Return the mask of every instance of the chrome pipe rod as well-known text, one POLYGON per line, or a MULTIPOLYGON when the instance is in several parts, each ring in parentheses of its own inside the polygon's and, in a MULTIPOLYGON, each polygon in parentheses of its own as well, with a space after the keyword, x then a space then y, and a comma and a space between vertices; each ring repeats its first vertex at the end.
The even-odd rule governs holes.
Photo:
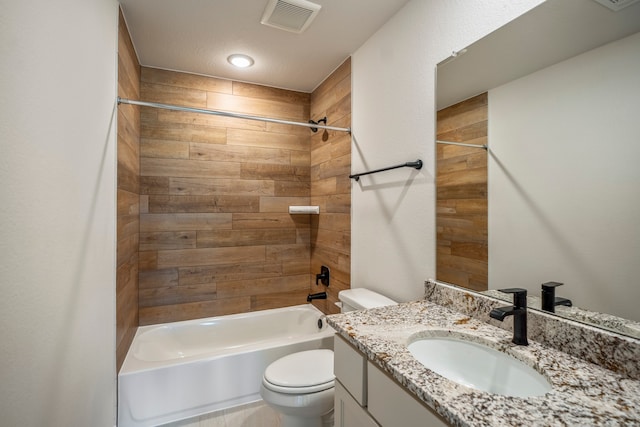
POLYGON ((468 147, 475 148, 481 148, 487 151, 488 147, 488 146, 483 144, 483 145, 472 144, 456 142, 437 140, 436 139, 436 143, 441 144, 452 145, 468 147))
POLYGON ((298 122, 257 116, 248 115, 223 111, 205 109, 179 106, 159 103, 133 100, 118 97, 117 100, 118 104, 126 104, 149 107, 185 112, 189 112, 212 115, 251 120, 290 125, 329 130, 340 131, 351 133, 351 129, 331 126, 327 126, 311 123, 298 122))

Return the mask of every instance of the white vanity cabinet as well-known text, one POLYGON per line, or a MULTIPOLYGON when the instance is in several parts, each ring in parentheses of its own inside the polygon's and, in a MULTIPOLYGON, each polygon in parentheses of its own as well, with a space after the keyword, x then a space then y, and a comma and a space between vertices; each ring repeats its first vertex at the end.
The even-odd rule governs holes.
POLYGON ((367 360, 365 356, 341 337, 336 335, 334 346, 334 372, 337 380, 335 390, 335 427, 393 427, 397 426, 410 427, 442 427, 448 425, 432 411, 406 391, 379 368, 367 360))

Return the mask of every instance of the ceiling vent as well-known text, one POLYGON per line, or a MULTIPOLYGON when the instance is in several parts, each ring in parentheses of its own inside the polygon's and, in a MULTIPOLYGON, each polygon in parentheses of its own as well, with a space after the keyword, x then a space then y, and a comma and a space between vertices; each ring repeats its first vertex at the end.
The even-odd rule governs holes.
POLYGON ((620 10, 637 2, 639 0, 595 0, 595 1, 612 10, 616 12, 620 10))
POLYGON ((321 9, 320 5, 304 0, 270 0, 268 3, 261 20, 262 24, 288 31, 298 33, 304 32, 314 19, 321 9))

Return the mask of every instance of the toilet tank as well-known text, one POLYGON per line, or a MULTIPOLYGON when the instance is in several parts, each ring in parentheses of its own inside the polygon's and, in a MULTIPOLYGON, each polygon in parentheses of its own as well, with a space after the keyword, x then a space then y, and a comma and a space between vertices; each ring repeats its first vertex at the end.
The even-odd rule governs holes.
POLYGON ((342 313, 356 310, 367 309, 397 304, 397 302, 380 294, 365 288, 355 288, 351 289, 345 290, 339 292, 338 297, 342 304, 341 309, 342 313))

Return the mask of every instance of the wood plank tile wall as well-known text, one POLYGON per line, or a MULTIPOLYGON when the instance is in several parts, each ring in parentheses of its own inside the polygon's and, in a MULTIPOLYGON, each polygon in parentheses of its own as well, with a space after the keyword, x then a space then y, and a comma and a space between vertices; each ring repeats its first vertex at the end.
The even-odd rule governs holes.
MULTIPOLYGON (((326 313, 336 313, 340 310, 335 304, 338 300, 338 291, 350 288, 350 253, 351 231, 350 225, 351 199, 351 181, 348 177, 351 169, 351 135, 344 132, 318 130, 311 138, 311 204, 320 206, 320 215, 311 216, 311 268, 312 278, 310 293, 326 291, 328 295, 328 300, 315 300, 313 304, 326 313), (322 265, 329 267, 331 279, 329 287, 315 285, 315 274, 319 273, 322 265)), ((351 62, 349 58, 311 94, 311 118, 316 121, 326 116, 329 125, 351 128, 351 62)))
MULTIPOLYGON (((243 312, 305 303, 310 281, 310 215, 288 215, 288 205, 309 205, 311 196, 310 177, 311 130, 303 127, 155 109, 141 108, 140 205, 140 277, 139 305, 140 325, 243 312)), ((306 122, 310 114, 310 94, 288 91, 232 81, 142 67, 141 76, 141 100, 220 110, 306 122)))
MULTIPOLYGON (((437 213, 436 217, 437 229, 437 250, 436 275, 437 279, 476 290, 486 290, 488 285, 487 164, 487 154, 486 150, 448 145, 437 144, 437 213)), ((437 112, 437 139, 442 140, 482 145, 487 143, 488 95, 485 93, 437 112)))
MULTIPOLYGON (((117 153, 117 245, 116 308, 116 352, 117 370, 121 367, 138 325, 138 257, 139 235, 139 188, 140 114, 139 107, 122 104, 118 106, 117 153)), ((139 99, 140 79, 140 67, 122 14, 120 13, 118 41, 118 95, 123 98, 139 99)))

